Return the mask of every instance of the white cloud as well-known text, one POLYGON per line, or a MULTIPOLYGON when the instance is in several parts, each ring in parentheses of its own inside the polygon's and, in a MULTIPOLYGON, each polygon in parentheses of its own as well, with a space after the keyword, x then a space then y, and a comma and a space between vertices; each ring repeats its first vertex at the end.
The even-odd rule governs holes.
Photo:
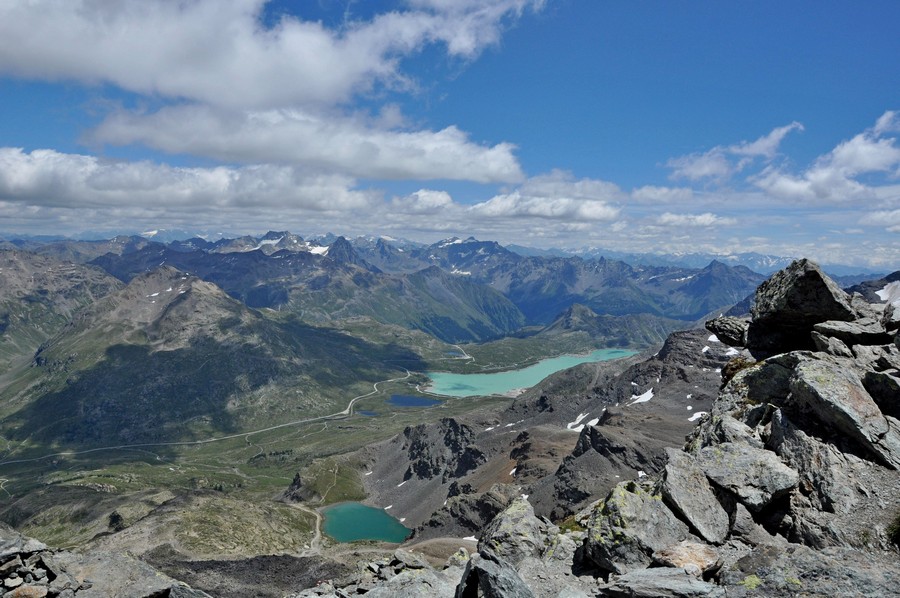
POLYGON ((421 189, 405 197, 395 197, 392 201, 392 206, 403 213, 412 214, 436 214, 446 209, 451 208, 454 204, 451 196, 448 192, 426 189, 421 189))
POLYGON ((506 20, 519 14, 527 7, 540 8, 541 1, 499 0, 481 3, 469 2, 456 9, 444 2, 413 2, 414 10, 387 12, 365 22, 348 22, 342 29, 330 30, 320 23, 285 15, 268 30, 261 23, 266 0, 197 0, 178 2, 151 0, 112 2, 89 0, 0 2, 0 73, 45 80, 75 80, 88 83, 107 82, 137 93, 193 100, 217 106, 257 109, 302 105, 328 105, 345 100, 378 84, 393 87, 406 85, 406 77, 399 71, 399 59, 433 43, 444 44, 449 55, 472 58, 488 45, 496 43, 506 20))
POLYGON ((657 220, 658 224, 665 226, 686 227, 717 227, 732 226, 737 224, 737 219, 728 217, 721 217, 711 213, 693 214, 678 214, 667 212, 660 215, 657 220))
POLYGON ((665 164, 673 170, 671 177, 675 179, 686 179, 692 181, 707 179, 724 180, 746 168, 756 158, 771 160, 776 157, 779 146, 788 133, 794 130, 803 130, 803 125, 795 121, 788 125, 775 128, 769 133, 752 142, 743 141, 729 146, 717 146, 703 153, 695 153, 671 159, 665 164))
POLYGON ((831 152, 818 158, 807 171, 798 176, 787 173, 777 168, 769 167, 752 179, 756 185, 767 192, 780 197, 806 201, 848 201, 879 198, 879 189, 856 179, 861 175, 884 174, 890 177, 900 176, 900 151, 895 138, 883 137, 883 134, 898 129, 898 119, 894 112, 888 111, 877 120, 875 126, 837 145, 831 152))
POLYGON ((591 179, 575 180, 571 174, 561 171, 554 171, 549 174, 537 176, 527 180, 517 189, 507 193, 497 195, 487 201, 473 205, 469 209, 470 213, 494 218, 503 217, 534 217, 544 219, 571 219, 595 221, 606 221, 615 219, 621 210, 617 207, 613 206, 608 202, 621 199, 622 193, 617 186, 609 182, 591 179))
POLYGON ((900 232, 900 209, 888 210, 871 212, 860 219, 860 224, 883 227, 890 232, 900 232))
POLYGON ((90 135, 94 140, 120 145, 141 143, 172 153, 183 153, 206 156, 230 162, 256 163, 261 162, 291 163, 328 171, 340 171, 352 176, 386 179, 461 179, 484 183, 520 181, 523 176, 511 144, 502 143, 491 146, 478 145, 470 141, 466 133, 453 126, 438 131, 385 129, 378 126, 386 119, 396 123, 401 117, 394 109, 383 115, 376 124, 361 118, 322 116, 296 109, 284 109, 250 113, 220 110, 198 105, 168 107, 148 115, 129 112, 119 112, 110 116, 90 135))
POLYGON ((355 180, 339 175, 305 174, 291 167, 266 165, 240 168, 179 168, 146 162, 128 163, 104 162, 92 156, 65 154, 50 150, 37 150, 27 153, 19 148, 0 148, 0 201, 34 208, 63 208, 67 209, 96 208, 114 209, 151 207, 161 209, 206 214, 211 210, 234 210, 248 207, 281 209, 291 211, 340 211, 365 208, 371 204, 373 194, 354 190, 355 180))
POLYGON ((760 156, 771 159, 776 156, 779 146, 788 133, 794 130, 804 131, 804 126, 800 123, 795 121, 788 125, 778 127, 766 135, 752 142, 743 142, 728 147, 727 151, 732 154, 751 157, 760 156))
POLYGON ((691 181, 696 181, 707 178, 718 179, 725 179, 733 173, 733 167, 727 158, 723 149, 718 147, 703 153, 696 153, 668 160, 666 164, 669 168, 673 169, 672 178, 677 179, 687 179, 691 181))
POLYGON ((657 186, 647 185, 633 190, 631 194, 631 198, 638 202, 647 203, 665 203, 688 202, 694 198, 694 193, 692 189, 688 188, 663 187, 657 186))

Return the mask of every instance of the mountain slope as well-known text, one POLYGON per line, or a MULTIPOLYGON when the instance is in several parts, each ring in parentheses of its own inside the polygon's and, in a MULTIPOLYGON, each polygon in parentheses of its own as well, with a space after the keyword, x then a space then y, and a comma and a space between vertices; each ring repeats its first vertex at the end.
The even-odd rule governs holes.
POLYGON ((89 304, 121 287, 121 283, 98 268, 74 264, 51 257, 23 251, 0 251, 0 350, 0 368, 4 369, 14 362, 29 358, 40 344, 57 333, 75 313, 89 304))
POLYGON ((167 266, 134 278, 130 284, 81 312, 62 332, 38 349, 31 368, 26 368, 6 391, 0 430, 5 437, 30 444, 76 446, 181 440, 248 429, 295 418, 298 412, 313 415, 338 412, 353 393, 394 368, 382 361, 397 360, 417 364, 416 355, 405 349, 373 346, 338 332, 314 328, 289 319, 274 320, 239 303, 212 284, 167 266))

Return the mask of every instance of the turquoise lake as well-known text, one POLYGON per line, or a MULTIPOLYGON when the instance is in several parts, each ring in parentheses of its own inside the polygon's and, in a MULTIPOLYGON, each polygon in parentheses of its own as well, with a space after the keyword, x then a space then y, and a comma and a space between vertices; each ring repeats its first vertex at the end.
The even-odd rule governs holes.
POLYGON ((323 528, 325 533, 339 542, 350 542, 362 540, 376 540, 394 543, 399 543, 405 540, 409 535, 411 530, 402 525, 397 519, 389 515, 385 510, 353 502, 346 502, 331 506, 323 510, 324 521, 323 528))
POLYGON ((428 391, 435 394, 456 397, 484 396, 509 393, 514 390, 528 388, 535 385, 552 373, 584 363, 609 360, 635 355, 635 351, 620 349, 600 349, 586 355, 567 355, 543 360, 531 366, 522 369, 491 373, 461 374, 438 372, 427 372, 431 382, 428 391))

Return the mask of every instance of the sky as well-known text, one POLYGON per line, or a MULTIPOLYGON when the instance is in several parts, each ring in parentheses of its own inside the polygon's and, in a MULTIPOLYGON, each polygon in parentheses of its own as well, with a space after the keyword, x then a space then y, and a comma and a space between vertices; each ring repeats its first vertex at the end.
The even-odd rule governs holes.
POLYGON ((896 0, 712 2, 595 0, 5 0, 0 3, 0 233, 14 235, 142 232, 159 229, 253 234, 286 229, 298 234, 386 235, 427 242, 459 235, 546 248, 596 247, 633 252, 726 254, 749 251, 894 270, 900 269, 900 6, 896 0))

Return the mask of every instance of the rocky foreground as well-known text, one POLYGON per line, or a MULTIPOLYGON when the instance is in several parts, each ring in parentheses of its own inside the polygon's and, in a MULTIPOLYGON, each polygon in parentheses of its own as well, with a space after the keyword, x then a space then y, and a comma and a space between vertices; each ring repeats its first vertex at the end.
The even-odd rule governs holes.
MULTIPOLYGON (((847 295, 810 262, 798 261, 759 287, 750 318, 720 317, 706 324, 716 337, 740 353, 723 367, 720 393, 681 449, 667 449, 660 472, 617 484, 604 499, 589 504, 559 526, 538 515, 528 497, 515 497, 482 531, 474 553, 461 549, 439 569, 408 549, 383 558, 367 557, 350 573, 311 588, 298 588, 292 597, 335 596, 521 597, 630 596, 648 597, 761 596, 891 596, 900 591, 900 288, 875 289, 885 303, 871 304, 860 295, 847 295)), ((0 577, 8 596, 141 596, 206 596, 124 555, 53 551, 10 530, 0 530, 0 577)))
POLYGON ((293 594, 297 597, 322 596, 611 596, 680 597, 727 596, 888 596, 900 593, 900 473, 900 304, 874 305, 842 291, 812 263, 799 260, 760 286, 750 318, 720 317, 707 325, 721 340, 743 350, 723 371, 723 386, 717 400, 681 450, 670 449, 663 473, 618 484, 607 497, 579 512, 564 530, 536 516, 527 498, 515 499, 481 534, 476 554, 455 554, 440 571, 417 556, 399 549, 392 558, 361 564, 355 576, 293 594))

